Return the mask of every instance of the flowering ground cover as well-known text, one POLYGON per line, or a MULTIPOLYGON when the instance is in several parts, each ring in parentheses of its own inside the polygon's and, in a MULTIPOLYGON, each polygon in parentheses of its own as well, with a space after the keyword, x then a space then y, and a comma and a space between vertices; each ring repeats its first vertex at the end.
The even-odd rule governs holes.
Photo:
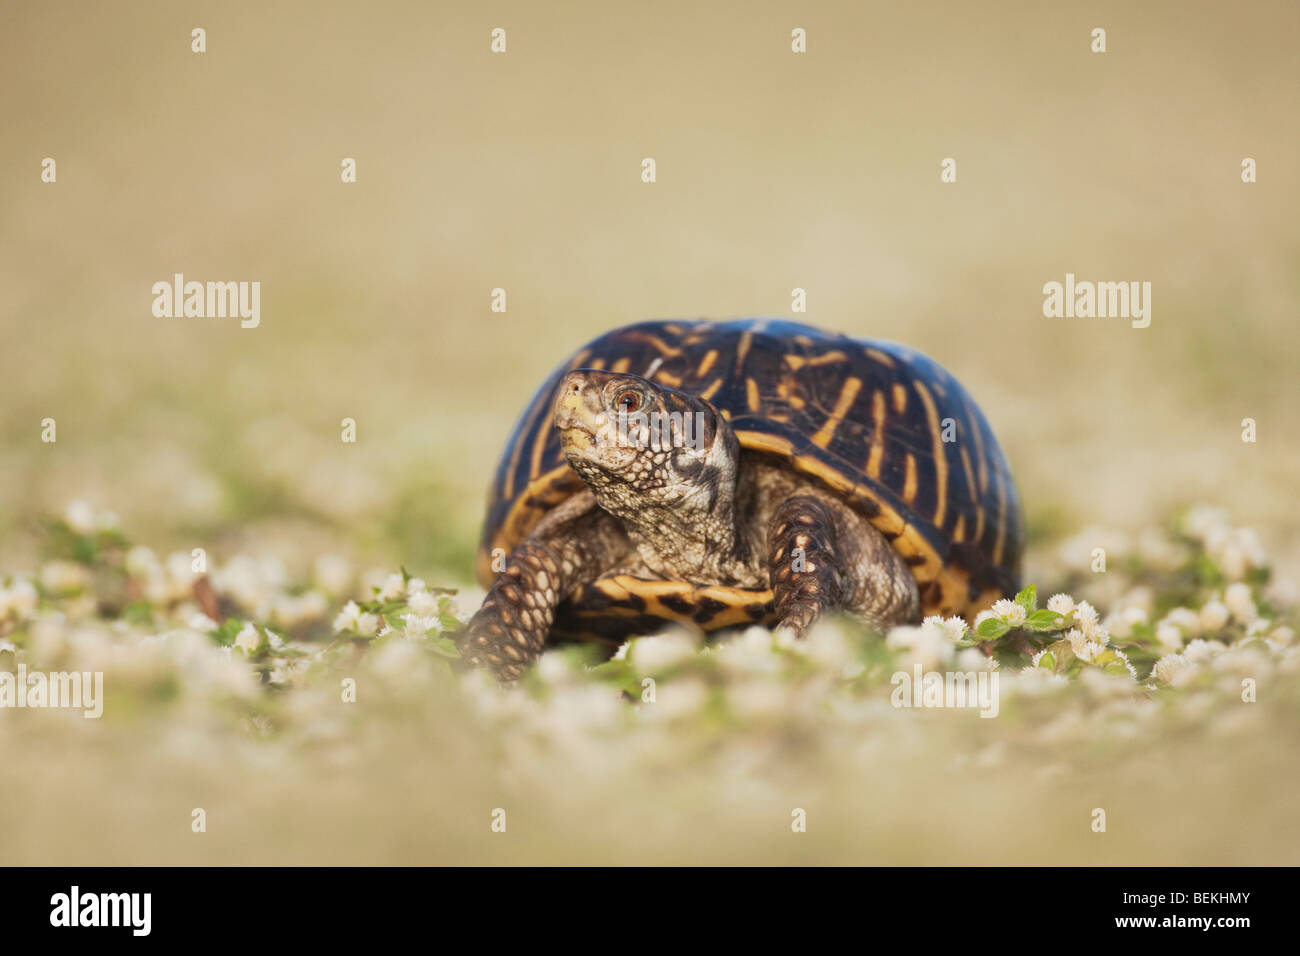
POLYGON ((706 643, 682 630, 631 640, 604 662, 580 645, 551 650, 518 688, 507 691, 459 665, 455 639, 482 593, 444 589, 401 571, 359 571, 341 557, 318 556, 300 580, 265 555, 159 554, 80 502, 47 523, 45 560, 0 574, 0 668, 12 672, 103 672, 102 715, 92 720, 76 709, 13 708, 0 723, 0 752, 10 770, 2 805, 23 823, 7 851, 8 862, 209 862, 697 861, 1206 863, 1297 862, 1294 799, 1300 739, 1300 644, 1294 640, 1293 586, 1275 577, 1255 534, 1208 507, 1182 513, 1169 526, 1130 533, 1092 529, 1038 548, 1043 587, 1009 597, 973 622, 934 619, 877 636, 845 620, 824 621, 805 640, 756 628, 706 643), (1095 541, 1107 542, 1110 567, 1093 571, 1095 541), (942 674, 970 675, 956 700, 942 674))

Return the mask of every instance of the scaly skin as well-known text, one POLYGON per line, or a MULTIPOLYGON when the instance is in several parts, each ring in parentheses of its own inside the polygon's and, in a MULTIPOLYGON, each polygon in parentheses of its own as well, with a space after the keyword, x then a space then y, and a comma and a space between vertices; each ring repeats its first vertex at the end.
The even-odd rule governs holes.
POLYGON ((635 376, 594 370, 576 370, 560 383, 554 412, 566 458, 590 489, 558 505, 513 553, 468 628, 461 649, 468 663, 490 667, 502 682, 515 682, 543 651, 560 602, 604 574, 631 564, 648 576, 700 585, 772 587, 781 624, 801 634, 826 611, 843 609, 880 628, 917 619, 919 604, 915 578, 883 535, 843 501, 788 472, 751 462, 742 473, 738 441, 727 420, 707 401, 635 376), (641 429, 618 427, 621 408, 623 424, 633 411, 670 418, 673 426, 650 440, 641 429), (683 422, 699 422, 689 441, 683 422))
POLYGON ((515 682, 543 652, 559 603, 576 589, 590 583, 629 552, 630 546, 615 518, 597 508, 592 494, 577 495, 548 515, 529 538, 513 552, 466 631, 461 643, 462 658, 474 666, 489 666, 502 683, 515 682))
POLYGON ((919 615, 919 599, 914 578, 883 536, 843 503, 824 497, 824 493, 795 495, 777 504, 768 523, 769 575, 780 625, 802 634, 821 614, 840 608, 879 628, 915 621, 919 615))

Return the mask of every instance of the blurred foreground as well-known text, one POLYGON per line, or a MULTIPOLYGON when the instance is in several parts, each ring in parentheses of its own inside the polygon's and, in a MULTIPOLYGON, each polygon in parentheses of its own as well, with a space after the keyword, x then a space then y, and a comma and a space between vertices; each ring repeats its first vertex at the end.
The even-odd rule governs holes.
POLYGON ((1177 533, 1106 534, 1113 567, 1093 575, 1077 540, 1062 541, 1041 559, 1074 595, 1004 603, 972 633, 954 620, 895 630, 884 640, 829 621, 800 643, 756 628, 706 649, 681 632, 636 640, 603 666, 587 667, 581 647, 550 652, 521 688, 505 693, 477 673, 457 674, 453 637, 478 595, 449 595, 400 573, 361 582, 344 561, 324 560, 306 580, 288 581, 278 562, 238 556, 199 577, 186 553, 164 558, 127 542, 110 517, 79 506, 48 526, 49 559, 27 576, 0 573, 0 668, 104 672, 103 717, 86 720, 79 709, 0 711, 0 755, 9 771, 0 809, 15 824, 0 856, 2 864, 287 863, 1270 863, 1300 863, 1300 825, 1293 802, 1300 775, 1300 647, 1290 623, 1295 590, 1269 574, 1254 534, 1203 508, 1183 516, 1177 533), (977 709, 896 708, 891 675, 924 670, 997 673, 999 693, 990 720, 977 709), (234 614, 220 627, 202 612, 214 601, 234 614), (1096 809, 1105 810, 1106 832, 1092 831, 1096 809), (199 807, 207 830, 191 829, 199 807), (791 831, 802 810, 807 832, 791 831))

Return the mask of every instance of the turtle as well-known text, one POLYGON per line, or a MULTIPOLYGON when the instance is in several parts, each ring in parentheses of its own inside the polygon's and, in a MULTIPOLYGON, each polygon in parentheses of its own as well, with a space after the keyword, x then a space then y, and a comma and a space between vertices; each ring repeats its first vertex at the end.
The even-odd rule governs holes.
POLYGON ((789 628, 801 636, 823 613, 843 612, 880 631, 932 615, 968 617, 1018 589, 1025 527, 1010 467, 988 423, 966 390, 936 362, 901 344, 846 336, 785 319, 740 319, 728 321, 646 321, 614 329, 583 346, 550 374, 519 417, 495 470, 475 569, 487 596, 461 636, 462 657, 508 683, 517 681, 550 643, 594 640, 610 654, 627 639, 677 624, 705 633, 758 625, 789 628))

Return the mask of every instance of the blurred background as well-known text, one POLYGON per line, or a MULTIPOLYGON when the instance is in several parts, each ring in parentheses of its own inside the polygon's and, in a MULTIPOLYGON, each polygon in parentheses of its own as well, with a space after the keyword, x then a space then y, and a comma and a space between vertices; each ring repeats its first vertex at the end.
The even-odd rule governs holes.
POLYGON ((1294 2, 852 3, 354 3, 350 2, 55 4, 0 1, 0 574, 34 566, 42 540, 36 517, 83 498, 159 549, 275 552, 294 570, 326 551, 453 586, 468 583, 490 474, 516 416, 547 372, 588 339, 616 325, 654 317, 790 316, 792 288, 807 290, 807 322, 837 331, 904 342, 942 362, 978 399, 1014 467, 1035 542, 1090 526, 1147 524, 1190 502, 1210 502, 1259 531, 1280 569, 1298 569, 1300 467, 1297 186, 1300 8, 1294 2), (1139 331, 1122 319, 1044 319, 1042 285, 1070 273, 1082 279, 1152 283, 1152 325, 1139 331), (179 272, 191 280, 261 281, 261 327, 243 330, 236 319, 156 319, 151 286, 179 272), (340 442, 340 419, 356 419, 358 443, 340 442), (507 30, 507 54, 490 53, 492 28, 507 30), (57 445, 39 441, 45 417, 58 420, 57 445), (1243 157, 1258 161, 1258 183, 1241 183, 1243 157), (1092 28, 1107 30, 1107 53, 1090 53, 1092 28), (957 159, 957 183, 939 182, 944 157, 957 159), (357 183, 339 182, 344 157, 357 160, 357 183), (791 54, 793 28, 807 30, 807 54, 791 54), (641 182, 642 158, 657 160, 657 183, 641 182), (57 183, 41 182, 43 158, 57 160, 57 183), (1258 422, 1258 443, 1241 442, 1245 417, 1258 422), (206 29, 206 53, 191 53, 193 28, 206 29), (507 290, 508 312, 490 311, 496 287, 507 290))
POLYGON ((0 548, 21 554, 27 516, 84 496, 160 544, 254 536, 319 539, 446 580, 466 579, 491 469, 516 415, 547 371, 594 334, 639 318, 789 315, 792 288, 807 289, 809 322, 853 334, 903 341, 935 357, 971 388, 1007 448, 1033 525, 1130 521, 1189 500, 1213 500, 1272 536, 1296 530, 1297 284, 1297 6, 1283 1, 1237 9, 1214 3, 807 5, 796 14, 783 4, 531 5, 137 3, 114 6, 0 4, 0 97, 5 129, 0 157, 0 548), (228 320, 154 318, 150 286, 178 271, 193 279, 262 282, 262 325, 247 330, 228 320), (1069 272, 1083 278, 1152 282, 1153 324, 1141 331, 1118 319, 1044 319, 1042 285, 1069 272), (359 443, 339 442, 341 418, 357 419, 359 443), (58 420, 58 445, 38 441, 45 416, 58 420), (490 30, 507 28, 508 53, 490 53, 490 30), (1107 29, 1108 53, 1089 52, 1092 27, 1107 29), (1240 182, 1242 157, 1258 160, 1258 183, 1240 182), (1240 441, 1242 418, 1258 420, 1259 443, 1240 441), (958 182, 939 182, 942 158, 957 159, 958 182), (793 27, 807 30, 808 53, 789 52, 793 27), (358 182, 340 183, 342 158, 357 159, 358 182), (43 157, 57 159, 57 184, 40 182, 43 157), (658 182, 639 181, 644 156, 657 159, 658 182), (189 51, 194 26, 207 30, 207 53, 189 51), (489 310, 495 287, 507 289, 507 313, 489 310))

